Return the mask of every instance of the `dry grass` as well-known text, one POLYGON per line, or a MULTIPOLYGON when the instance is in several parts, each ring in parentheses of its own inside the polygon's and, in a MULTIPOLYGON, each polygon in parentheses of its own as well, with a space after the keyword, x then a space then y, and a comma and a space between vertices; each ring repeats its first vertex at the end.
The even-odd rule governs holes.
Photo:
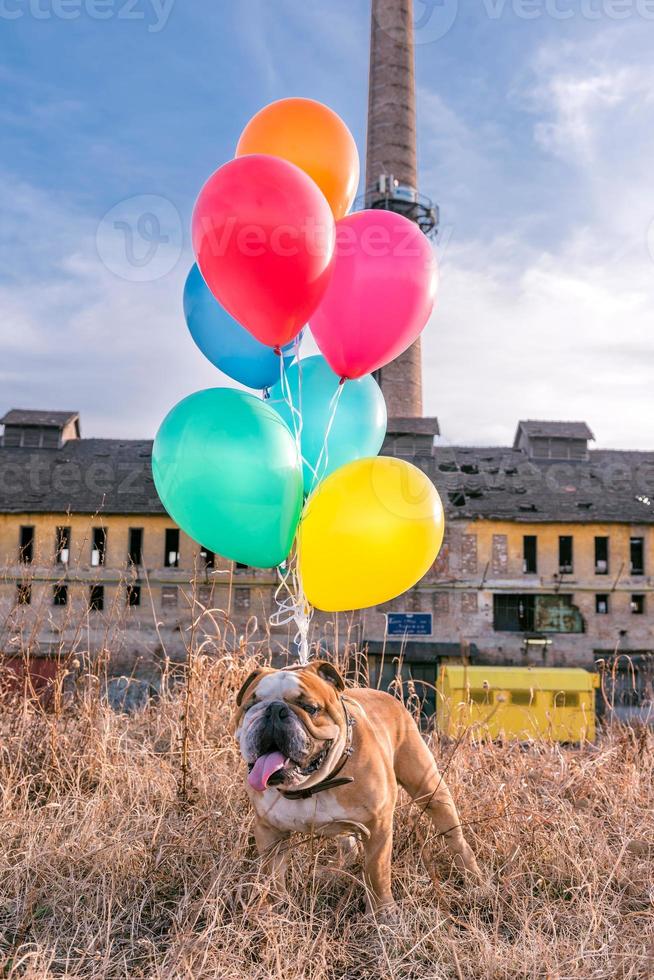
POLYGON ((113 713, 88 693, 48 714, 23 702, 5 705, 0 716, 0 977, 185 978, 320 980, 379 978, 642 978, 654 975, 654 909, 651 898, 654 833, 653 735, 616 729, 596 745, 573 751, 542 743, 527 750, 516 746, 435 745, 481 863, 493 879, 492 897, 480 901, 455 880, 441 842, 428 839, 426 826, 403 801, 397 823, 393 887, 401 909, 397 928, 378 927, 365 912, 359 869, 318 873, 335 845, 303 840, 293 852, 288 904, 263 908, 241 763, 227 725, 234 693, 251 664, 227 654, 193 663, 191 689, 165 687, 159 702, 131 717, 113 713), (188 765, 186 794, 179 795, 184 749, 188 765))

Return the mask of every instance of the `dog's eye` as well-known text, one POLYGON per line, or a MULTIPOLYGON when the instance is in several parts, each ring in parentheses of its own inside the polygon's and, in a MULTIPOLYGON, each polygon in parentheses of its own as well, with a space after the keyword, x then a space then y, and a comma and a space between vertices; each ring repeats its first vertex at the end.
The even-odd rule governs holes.
POLYGON ((317 706, 309 704, 301 704, 302 709, 310 715, 314 715, 318 713, 319 709, 317 706))

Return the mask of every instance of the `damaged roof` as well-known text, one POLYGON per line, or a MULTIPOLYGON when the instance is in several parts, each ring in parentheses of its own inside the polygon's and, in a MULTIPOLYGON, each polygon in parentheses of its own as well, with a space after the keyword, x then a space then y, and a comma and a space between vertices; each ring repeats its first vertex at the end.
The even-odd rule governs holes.
POLYGON ((654 452, 593 450, 585 461, 558 461, 529 459, 523 452, 502 447, 493 448, 446 447, 435 447, 434 456, 425 460, 416 460, 416 464, 427 471, 441 493, 449 519, 475 519, 535 522, 609 523, 654 524, 654 452))
MULTIPOLYGON (((530 522, 611 523, 654 524, 654 452, 591 450, 588 460, 559 462, 530 460, 525 453, 505 447, 481 448, 436 446, 432 456, 415 456, 413 462, 427 473, 440 491, 449 520, 504 520, 530 522)), ((152 440, 134 441, 110 439, 73 439, 58 449, 0 448, 0 513, 165 514, 155 489, 151 471, 152 440)))
POLYGON ((161 514, 165 513, 154 486, 151 469, 152 441, 138 441, 90 438, 69 440, 59 449, 0 448, 0 513, 50 513, 161 514))

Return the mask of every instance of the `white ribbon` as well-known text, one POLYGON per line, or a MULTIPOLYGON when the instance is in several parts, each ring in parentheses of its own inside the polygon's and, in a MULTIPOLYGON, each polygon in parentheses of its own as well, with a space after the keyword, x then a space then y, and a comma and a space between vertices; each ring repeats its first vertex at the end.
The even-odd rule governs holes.
MULTIPOLYGON (((300 571, 299 543, 287 564, 278 568, 280 582, 274 594, 276 609, 271 615, 269 621, 271 626, 284 626, 294 622, 297 626, 294 642, 297 647, 299 664, 306 665, 309 660, 309 633, 313 611, 305 596, 300 571)), ((300 340, 296 338, 295 347, 298 369, 298 406, 294 405, 292 392, 286 370, 284 355, 280 350, 280 386, 283 399, 290 409, 294 436, 298 454, 303 464, 307 466, 312 476, 310 494, 318 486, 328 467, 328 440, 332 429, 344 383, 340 383, 331 400, 329 408, 329 417, 320 453, 315 468, 302 454, 301 438, 303 426, 302 403, 302 364, 299 354, 300 340)))

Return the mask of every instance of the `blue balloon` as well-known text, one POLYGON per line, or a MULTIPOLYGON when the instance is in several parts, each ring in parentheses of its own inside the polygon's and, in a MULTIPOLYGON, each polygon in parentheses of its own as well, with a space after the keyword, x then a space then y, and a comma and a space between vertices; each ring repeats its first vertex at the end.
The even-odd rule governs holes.
MULTIPOLYGON (((253 389, 263 389, 269 387, 280 379, 280 360, 274 349, 261 343, 223 309, 206 285, 198 266, 194 264, 187 278, 184 290, 184 313, 191 336, 200 350, 211 363, 229 377, 253 389)), ((295 343, 291 343, 282 349, 286 365, 290 364, 295 354, 295 343)))
MULTIPOLYGON (((302 448, 305 493, 309 493, 330 473, 353 460, 375 456, 379 453, 386 435, 387 413, 385 401, 380 387, 371 375, 344 382, 334 413, 334 400, 339 388, 339 379, 321 355, 306 358, 288 368, 286 375, 293 405, 302 415, 301 450, 302 448), (333 421, 326 440, 327 431, 333 413, 333 421), (301 374, 301 400, 300 395, 300 370, 301 374)), ((298 420, 285 400, 281 380, 270 389, 270 405, 276 409, 293 433, 298 428, 298 420)))

